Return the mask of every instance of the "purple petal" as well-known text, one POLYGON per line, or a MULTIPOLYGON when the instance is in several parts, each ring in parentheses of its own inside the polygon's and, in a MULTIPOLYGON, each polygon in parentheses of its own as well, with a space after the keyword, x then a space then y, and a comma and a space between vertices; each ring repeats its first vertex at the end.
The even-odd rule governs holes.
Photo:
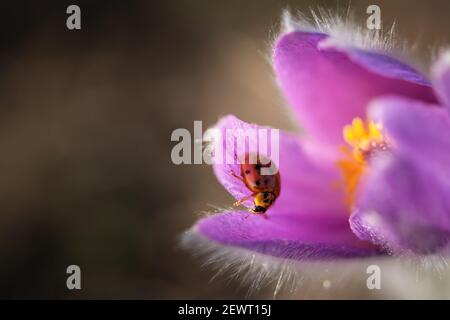
POLYGON ((391 152, 375 160, 363 184, 357 206, 358 210, 352 216, 350 221, 353 230, 361 239, 370 240, 380 245, 387 247, 395 253, 432 253, 443 249, 448 242, 450 234, 450 158, 450 118, 446 109, 400 98, 385 98, 376 101, 370 109, 370 117, 383 125, 383 129, 391 141, 392 147, 391 152))
POLYGON ((372 72, 384 77, 395 79, 403 80, 420 85, 423 85, 429 87, 430 83, 424 76, 410 66, 392 57, 376 52, 367 51, 353 48, 349 48, 346 52, 351 59, 372 72))
POLYGON ((433 84, 441 102, 445 105, 450 108, 450 50, 440 57, 440 59, 434 64, 432 69, 433 79, 433 84))
MULTIPOLYGON (((298 136, 281 131, 279 135, 279 161, 272 158, 280 172, 281 188, 280 195, 268 212, 272 210, 285 211, 295 208, 298 214, 323 214, 348 216, 348 211, 345 205, 343 191, 335 186, 340 179, 338 171, 333 161, 334 153, 328 154, 329 150, 325 148, 307 148, 298 136)), ((240 167, 239 163, 231 164, 218 164, 215 160, 214 171, 218 179, 228 192, 238 200, 252 194, 242 181, 233 176, 231 171, 240 176, 240 167)), ((215 148, 233 145, 233 140, 226 139, 226 130, 234 130, 261 129, 266 128, 252 124, 248 124, 231 115, 222 118, 216 126, 222 133, 223 141, 216 142, 215 148)), ((237 158, 237 150, 228 147, 226 151, 231 159, 237 158)), ((243 204, 249 207, 253 207, 253 201, 250 199, 243 204)), ((270 156, 267 153, 263 155, 270 156)))
POLYGON ((351 232, 347 220, 340 217, 325 219, 309 215, 307 216, 283 214, 274 211, 267 220, 261 216, 250 215, 246 212, 238 212, 218 214, 200 220, 195 228, 197 232, 208 239, 223 245, 243 248, 276 257, 296 260, 350 258, 370 256, 381 252, 367 242, 361 241, 351 232))
POLYGON ((428 254, 436 252, 447 244, 450 236, 450 194, 448 186, 443 185, 426 171, 398 157, 379 158, 366 179, 357 206, 357 211, 353 213, 350 219, 351 228, 358 237, 363 240, 369 240, 378 245, 385 248, 395 254, 428 254))
POLYGON ((387 94, 395 94, 432 102, 436 100, 433 92, 424 79, 410 67, 384 55, 350 49, 334 48, 330 45, 325 46, 328 35, 296 31, 282 35, 277 42, 273 53, 274 66, 278 81, 301 124, 310 135, 318 139, 335 144, 342 143, 342 128, 354 118, 365 116, 368 102, 375 97, 387 94))
POLYGON ((392 97, 375 100, 370 108, 370 118, 375 121, 382 123, 384 129, 395 145, 396 152, 417 164, 421 164, 427 170, 433 170, 435 175, 445 181, 450 181, 450 116, 448 109, 433 105, 425 104, 421 102, 408 99, 392 97))

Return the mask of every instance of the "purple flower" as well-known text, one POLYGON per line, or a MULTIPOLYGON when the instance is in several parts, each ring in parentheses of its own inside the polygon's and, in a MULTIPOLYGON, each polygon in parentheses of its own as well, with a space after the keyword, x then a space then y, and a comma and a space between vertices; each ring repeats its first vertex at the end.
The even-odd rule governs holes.
MULTIPOLYGON (((295 118, 304 130, 304 135, 280 132, 279 159, 278 166, 281 179, 281 194, 268 211, 268 219, 251 215, 247 211, 229 210, 203 218, 185 235, 187 244, 196 244, 227 260, 259 256, 280 258, 284 261, 317 261, 369 257, 378 255, 421 256, 432 254, 445 254, 448 247, 450 226, 450 55, 445 56, 433 67, 433 86, 415 69, 385 52, 390 43, 357 34, 347 41, 338 34, 331 35, 333 27, 328 28, 317 25, 314 29, 288 21, 286 30, 277 38, 273 48, 273 65, 277 81, 282 90, 295 118), (221 256, 215 250, 227 253, 221 256)), ((248 187, 229 172, 239 173, 239 164, 214 164, 214 171, 221 184, 238 200, 250 194, 248 187)), ((261 128, 230 115, 221 119, 216 126, 221 131, 232 129, 261 128)), ((224 141, 219 141, 214 147, 222 147, 224 141)), ((251 208, 251 199, 243 204, 251 208)))

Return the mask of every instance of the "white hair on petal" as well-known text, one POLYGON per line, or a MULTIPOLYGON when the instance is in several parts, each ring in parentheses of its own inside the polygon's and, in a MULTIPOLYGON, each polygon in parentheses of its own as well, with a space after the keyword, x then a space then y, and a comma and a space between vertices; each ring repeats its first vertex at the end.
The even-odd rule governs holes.
POLYGON ((337 14, 330 10, 320 8, 316 10, 311 10, 310 17, 300 11, 295 19, 288 10, 283 11, 282 22, 282 32, 289 32, 297 30, 308 32, 318 32, 330 35, 333 40, 337 45, 354 47, 362 49, 377 50, 385 52, 389 52, 401 49, 404 50, 405 43, 400 44, 395 32, 395 22, 387 29, 382 28, 372 30, 368 28, 365 23, 357 23, 355 18, 349 8, 344 15, 337 14))
POLYGON ((432 68, 439 70, 439 69, 443 69, 446 65, 450 65, 450 45, 444 44, 446 45, 436 46, 431 48, 430 51, 431 60, 434 62, 432 66, 432 68))
POLYGON ((382 53, 401 60, 412 65, 425 74, 429 73, 428 72, 431 57, 420 57, 418 50, 418 40, 412 44, 405 40, 401 40, 397 35, 395 21, 390 26, 372 30, 368 28, 365 21, 358 21, 351 10, 349 5, 345 11, 320 8, 309 10, 309 15, 302 12, 297 12, 293 14, 288 10, 284 10, 282 15, 280 32, 273 34, 271 45, 275 45, 275 39, 281 34, 294 31, 314 32, 328 34, 330 37, 324 41, 323 45, 331 45, 334 47, 348 47, 377 52, 382 53))
MULTIPOLYGON (((281 290, 293 294, 297 292, 300 287, 304 293, 305 288, 311 287, 313 280, 332 278, 333 287, 342 287, 361 266, 357 261, 361 262, 365 265, 370 265, 373 260, 369 258, 352 259, 351 261, 315 261, 303 262, 295 260, 279 258, 236 247, 222 245, 206 238, 198 233, 194 227, 183 234, 181 238, 181 246, 193 252, 195 256, 204 258, 203 267, 211 267, 217 272, 211 280, 222 275, 227 276, 233 280, 239 280, 241 284, 248 288, 247 296, 264 288, 272 287, 274 300, 281 290)), ((364 278, 365 270, 357 273, 364 278)))
MULTIPOLYGON (((181 247, 190 251, 197 257, 204 261, 203 266, 211 268, 217 272, 210 281, 220 276, 224 276, 237 281, 247 288, 247 296, 265 289, 272 289, 273 300, 282 292, 291 296, 301 293, 306 296, 310 293, 317 295, 318 289, 317 281, 323 281, 323 295, 326 296, 330 283, 335 290, 345 290, 349 282, 358 283, 359 291, 366 290, 366 280, 368 276, 365 269, 370 265, 377 265, 381 267, 382 273, 390 278, 396 278, 400 277, 404 280, 389 284, 383 283, 383 289, 389 288, 385 297, 394 294, 396 298, 439 297, 442 293, 435 287, 443 280, 449 280, 448 259, 438 255, 419 257, 406 256, 394 258, 383 256, 377 257, 316 261, 301 261, 279 258, 263 254, 242 248, 223 245, 208 239, 197 232, 195 226, 181 236, 181 247)), ((367 290, 367 297, 376 297, 377 293, 367 290)))

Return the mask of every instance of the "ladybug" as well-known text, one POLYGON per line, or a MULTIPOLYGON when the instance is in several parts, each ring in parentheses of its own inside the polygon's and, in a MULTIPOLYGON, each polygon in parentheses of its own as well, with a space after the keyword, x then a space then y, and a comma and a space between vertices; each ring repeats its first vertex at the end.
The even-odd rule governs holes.
POLYGON ((242 181, 252 193, 252 194, 234 203, 235 207, 240 205, 247 200, 253 197, 254 207, 250 212, 256 214, 264 214, 270 206, 272 206, 280 193, 280 175, 278 169, 274 175, 261 175, 261 168, 271 168, 271 161, 261 155, 253 155, 252 159, 258 159, 254 165, 250 163, 250 154, 246 154, 243 162, 240 166, 240 176, 233 172, 232 175, 242 181))

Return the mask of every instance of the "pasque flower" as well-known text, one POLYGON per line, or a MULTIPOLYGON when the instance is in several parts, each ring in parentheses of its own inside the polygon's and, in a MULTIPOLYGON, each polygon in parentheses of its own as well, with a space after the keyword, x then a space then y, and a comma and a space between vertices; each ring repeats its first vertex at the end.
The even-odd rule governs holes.
MULTIPOLYGON (((224 259, 247 259, 257 257, 274 257, 274 261, 317 261, 368 257, 376 255, 419 256, 434 254, 445 255, 450 237, 450 55, 444 55, 432 68, 431 83, 420 73, 388 52, 390 44, 378 37, 356 35, 345 38, 333 28, 341 25, 317 22, 315 26, 293 23, 288 16, 287 26, 274 43, 272 59, 277 81, 295 118, 304 130, 304 134, 280 133, 280 158, 277 164, 281 178, 281 193, 274 205, 268 211, 269 219, 248 215, 246 211, 228 210, 201 219, 185 236, 186 242, 200 244, 217 255, 222 250, 224 259)), ((245 197, 250 192, 243 183, 231 175, 230 171, 239 173, 239 165, 216 164, 213 169, 221 184, 237 199, 245 197)), ((220 130, 239 128, 259 128, 254 124, 248 124, 230 115, 221 119, 216 126, 220 130)), ((243 203, 250 207, 252 201, 243 203)))

